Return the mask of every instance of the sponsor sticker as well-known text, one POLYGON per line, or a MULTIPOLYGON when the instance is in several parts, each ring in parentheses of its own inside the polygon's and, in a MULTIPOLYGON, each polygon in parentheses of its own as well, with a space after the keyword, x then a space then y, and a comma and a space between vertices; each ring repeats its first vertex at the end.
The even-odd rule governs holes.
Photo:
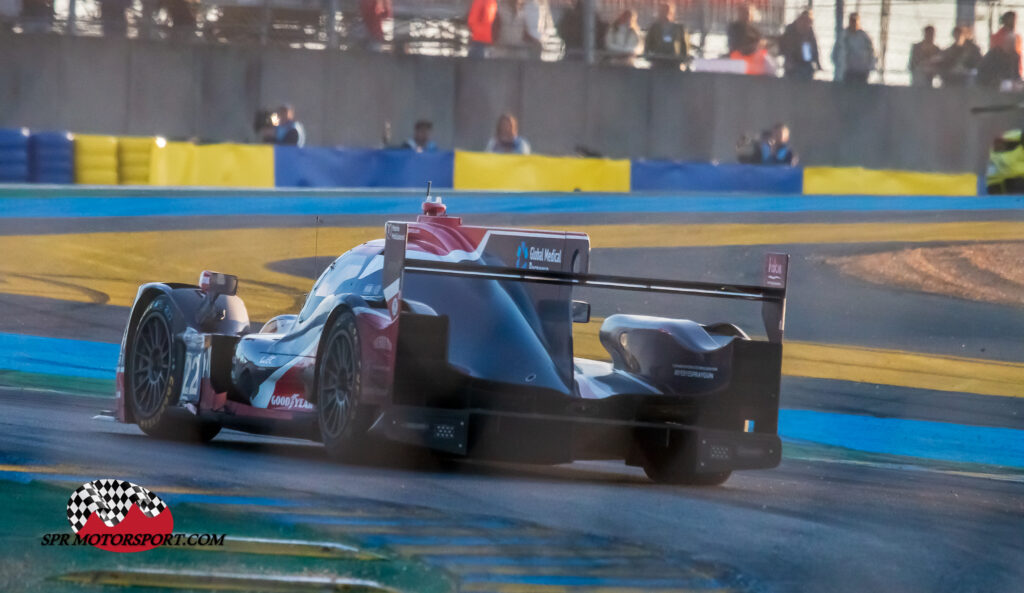
POLYGON ((715 374, 719 369, 716 367, 701 366, 693 365, 673 364, 673 375, 677 377, 691 378, 711 380, 715 378, 715 374))
POLYGON ((765 255, 764 278, 764 285, 769 288, 785 288, 788 269, 788 265, 789 255, 780 253, 769 253, 765 255))
POLYGON ((281 409, 296 410, 314 410, 313 405, 298 393, 288 395, 273 395, 270 399, 270 406, 281 409))
POLYGON ((520 269, 549 270, 552 264, 560 265, 562 260, 562 249, 533 246, 527 244, 526 241, 522 241, 517 248, 516 253, 515 267, 520 269))

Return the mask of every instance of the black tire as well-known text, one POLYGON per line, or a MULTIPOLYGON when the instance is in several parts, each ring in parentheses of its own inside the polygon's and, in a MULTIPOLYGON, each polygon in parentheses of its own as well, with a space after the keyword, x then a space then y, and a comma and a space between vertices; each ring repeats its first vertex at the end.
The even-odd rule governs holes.
POLYGON ((214 438, 220 431, 220 424, 201 420, 176 405, 181 390, 184 361, 184 346, 174 339, 175 312, 168 297, 161 294, 147 306, 133 332, 125 357, 125 397, 137 425, 148 435, 165 439, 206 442, 214 438))
POLYGON ((707 473, 697 473, 696 447, 691 436, 686 436, 681 438, 673 438, 668 446, 645 446, 645 456, 643 468, 647 476, 656 483, 664 484, 694 486, 715 486, 720 485, 727 481, 731 475, 731 471, 707 473))
POLYGON ((346 461, 358 460, 362 453, 367 425, 365 421, 366 409, 361 404, 361 370, 360 339, 354 315, 348 310, 338 315, 327 330, 318 354, 315 388, 315 402, 317 407, 318 425, 321 439, 329 455, 333 458, 346 461))

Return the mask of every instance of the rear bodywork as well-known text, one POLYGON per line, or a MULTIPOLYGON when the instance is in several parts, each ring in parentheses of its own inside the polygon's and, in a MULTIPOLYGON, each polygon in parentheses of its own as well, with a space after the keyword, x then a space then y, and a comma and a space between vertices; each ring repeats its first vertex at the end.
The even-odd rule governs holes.
POLYGON ((416 222, 387 223, 384 240, 368 243, 339 258, 317 283, 301 313, 271 319, 259 333, 247 333, 248 319, 236 295, 208 295, 195 285, 149 284, 140 289, 124 339, 118 377, 118 418, 131 423, 131 406, 125 406, 124 353, 140 311, 157 295, 166 295, 181 310, 176 335, 186 359, 180 407, 233 428, 316 438, 316 366, 324 331, 343 310, 356 317, 361 347, 361 405, 371 411, 370 434, 457 455, 541 463, 557 463, 580 459, 621 459, 640 465, 649 447, 684 439, 696 443, 698 471, 716 472, 777 466, 782 452, 777 430, 788 255, 767 255, 764 286, 735 286, 589 274, 590 239, 582 233, 469 226, 438 208, 426 208, 416 222), (618 314, 604 318, 598 335, 611 361, 574 358, 573 322, 586 316, 588 306, 573 302, 573 291, 581 287, 748 300, 761 305, 767 339, 754 340, 732 324, 702 325, 694 321, 618 314), (215 311, 202 325, 199 310, 215 311), (336 286, 326 280, 333 274, 343 276, 336 286))

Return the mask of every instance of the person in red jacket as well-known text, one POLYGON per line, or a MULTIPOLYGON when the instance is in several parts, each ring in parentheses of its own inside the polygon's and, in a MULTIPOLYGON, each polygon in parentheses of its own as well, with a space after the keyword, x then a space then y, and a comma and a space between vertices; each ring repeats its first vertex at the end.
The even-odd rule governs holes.
MULTIPOLYGON (((990 50, 993 48, 1001 48, 1006 46, 1005 37, 1013 37, 1013 45, 1018 56, 1022 55, 1024 51, 1024 41, 1021 36, 1015 32, 1017 17, 1016 12, 1010 11, 1003 14, 1000 19, 1001 26, 999 30, 992 34, 990 38, 990 50)), ((1019 74, 1024 77, 1024 61, 1019 67, 1019 74)))
POLYGON ((360 0, 360 10, 362 19, 368 35, 368 41, 369 45, 372 49, 379 50, 381 44, 385 41, 383 29, 383 21, 393 17, 392 0, 360 0))
POLYGON ((467 22, 471 35, 469 50, 469 57, 486 57, 488 47, 493 44, 493 30, 498 8, 497 0, 473 0, 467 16, 467 22))

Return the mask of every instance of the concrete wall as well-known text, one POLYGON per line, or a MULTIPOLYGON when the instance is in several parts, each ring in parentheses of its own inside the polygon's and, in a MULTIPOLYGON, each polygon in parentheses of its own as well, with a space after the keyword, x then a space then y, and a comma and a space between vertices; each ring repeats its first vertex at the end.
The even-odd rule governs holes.
POLYGON ((249 141, 254 110, 293 102, 313 144, 378 147, 386 120, 391 122, 395 142, 405 138, 416 118, 432 118, 440 145, 481 150, 492 133, 497 114, 508 110, 520 115, 522 132, 539 152, 569 155, 579 143, 612 156, 734 161, 734 144, 741 133, 756 131, 776 121, 788 121, 805 165, 846 165, 923 170, 979 170, 992 137, 1002 129, 1019 125, 1020 114, 970 116, 970 106, 1011 101, 1011 97, 972 89, 928 89, 885 87, 852 88, 824 82, 799 82, 715 74, 663 73, 599 66, 589 68, 577 62, 546 63, 503 60, 471 60, 212 45, 196 45, 62 36, 2 35, 0 43, 0 125, 118 134, 157 134, 172 138, 249 141))

